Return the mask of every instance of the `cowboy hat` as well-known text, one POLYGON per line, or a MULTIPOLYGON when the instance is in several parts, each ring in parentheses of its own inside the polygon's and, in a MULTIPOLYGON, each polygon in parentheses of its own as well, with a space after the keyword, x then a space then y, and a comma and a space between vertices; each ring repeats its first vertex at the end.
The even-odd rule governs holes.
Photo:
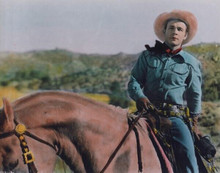
POLYGON ((174 11, 170 12, 171 13, 165 12, 159 15, 156 19, 154 23, 154 29, 155 33, 160 40, 164 41, 165 39, 165 35, 164 30, 168 20, 173 20, 171 19, 183 21, 187 26, 188 31, 188 35, 186 39, 183 42, 183 44, 185 44, 189 42, 195 35, 197 30, 197 26, 198 26, 196 17, 190 12, 181 10, 172 10, 174 11))

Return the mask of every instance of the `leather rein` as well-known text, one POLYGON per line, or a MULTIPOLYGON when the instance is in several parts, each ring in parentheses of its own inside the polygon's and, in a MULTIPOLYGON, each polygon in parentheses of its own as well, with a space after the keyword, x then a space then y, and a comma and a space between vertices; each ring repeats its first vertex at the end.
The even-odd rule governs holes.
POLYGON ((121 147, 124 143, 127 138, 131 132, 133 130, 135 134, 136 138, 137 145, 137 149, 138 165, 138 172, 141 173, 143 172, 143 169, 141 155, 141 148, 140 144, 139 135, 137 130, 135 126, 140 118, 144 116, 143 115, 147 112, 143 111, 139 113, 138 116, 137 116, 131 121, 130 119, 128 123, 129 124, 129 128, 125 134, 116 148, 111 155, 103 168, 100 173, 104 173, 112 161, 115 157, 117 153, 121 147))
POLYGON ((55 146, 44 140, 35 135, 28 131, 27 132, 26 125, 18 123, 16 120, 14 121, 16 126, 14 130, 11 131, 6 133, 0 134, 0 139, 6 138, 12 136, 12 135, 16 135, 18 138, 20 142, 20 146, 22 150, 23 154, 22 153, 24 164, 27 164, 29 172, 30 173, 36 173, 38 172, 36 167, 34 163, 34 156, 32 152, 30 151, 26 141, 24 135, 28 136, 37 141, 44 144, 49 146, 55 150, 56 152, 56 150, 55 146))

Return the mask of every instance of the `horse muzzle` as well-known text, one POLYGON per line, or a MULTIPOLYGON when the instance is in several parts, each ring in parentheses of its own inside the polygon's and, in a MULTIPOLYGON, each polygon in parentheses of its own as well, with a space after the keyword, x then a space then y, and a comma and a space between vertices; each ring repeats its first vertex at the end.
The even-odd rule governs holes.
POLYGON ((17 160, 10 162, 6 161, 8 162, 3 161, 3 171, 8 172, 15 170, 19 163, 19 162, 18 158, 17 160))

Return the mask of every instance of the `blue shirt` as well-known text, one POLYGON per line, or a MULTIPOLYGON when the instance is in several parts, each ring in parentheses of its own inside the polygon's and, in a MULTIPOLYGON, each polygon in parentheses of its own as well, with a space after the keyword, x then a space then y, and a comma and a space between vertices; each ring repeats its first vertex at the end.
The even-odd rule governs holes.
POLYGON ((146 97, 152 102, 164 102, 174 104, 183 105, 186 103, 189 108, 192 115, 201 114, 201 97, 202 93, 201 88, 202 78, 200 69, 201 65, 198 60, 188 53, 182 50, 176 54, 172 55, 162 51, 146 50, 141 53, 138 60, 132 70, 130 80, 128 84, 128 92, 130 97, 135 101, 140 98, 146 97))

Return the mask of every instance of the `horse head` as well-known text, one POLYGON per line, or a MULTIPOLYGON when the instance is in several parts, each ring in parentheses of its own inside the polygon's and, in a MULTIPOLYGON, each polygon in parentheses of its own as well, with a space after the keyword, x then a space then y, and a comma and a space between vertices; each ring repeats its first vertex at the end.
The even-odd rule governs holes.
POLYGON ((22 156, 19 146, 19 142, 16 136, 15 135, 11 135, 14 130, 15 126, 14 119, 14 113, 12 107, 7 99, 3 98, 3 107, 0 113, 0 170, 7 171, 12 171, 16 169, 17 166, 18 168, 19 162, 22 163, 22 159, 21 154, 22 156))
MULTIPOLYGON (((24 172, 28 172, 27 165, 24 164, 20 144, 18 125, 25 125, 26 129, 24 135, 30 150, 34 155, 34 160, 37 170, 45 172, 53 172, 54 167, 56 160, 56 154, 65 161, 72 171, 77 172, 100 172, 114 152, 117 145, 129 129, 127 122, 127 111, 115 107, 90 100, 73 93, 59 91, 59 92, 50 91, 52 92, 42 92, 30 95, 17 100, 12 105, 5 99, 3 99, 3 107, 0 113, 0 171, 24 172)), ((131 133, 121 147, 112 163, 108 168, 107 172, 135 172, 138 167, 137 147, 136 149, 137 141, 135 135, 131 133)), ((141 153, 149 158, 143 159, 143 167, 148 172, 162 172, 160 163, 156 152, 153 148, 153 144, 150 140, 146 121, 142 119, 137 127, 139 133, 141 153)))

